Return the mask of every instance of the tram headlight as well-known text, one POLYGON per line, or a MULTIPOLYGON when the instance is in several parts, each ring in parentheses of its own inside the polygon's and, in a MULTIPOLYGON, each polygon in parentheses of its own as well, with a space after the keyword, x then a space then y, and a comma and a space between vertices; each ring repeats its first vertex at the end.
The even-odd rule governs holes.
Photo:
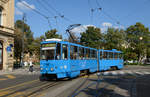
POLYGON ((43 70, 43 68, 40 69, 43 70))
POLYGON ((53 71, 55 69, 52 68, 49 70, 53 71))

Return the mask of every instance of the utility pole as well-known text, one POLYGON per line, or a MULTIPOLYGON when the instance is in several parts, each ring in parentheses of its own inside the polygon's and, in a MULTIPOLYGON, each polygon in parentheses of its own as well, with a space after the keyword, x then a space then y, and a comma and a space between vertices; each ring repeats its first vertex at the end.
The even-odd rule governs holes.
POLYGON ((26 14, 24 12, 23 14, 22 23, 23 21, 22 26, 22 47, 21 60, 21 65, 22 67, 24 63, 23 58, 24 60, 24 26, 26 19, 26 14))

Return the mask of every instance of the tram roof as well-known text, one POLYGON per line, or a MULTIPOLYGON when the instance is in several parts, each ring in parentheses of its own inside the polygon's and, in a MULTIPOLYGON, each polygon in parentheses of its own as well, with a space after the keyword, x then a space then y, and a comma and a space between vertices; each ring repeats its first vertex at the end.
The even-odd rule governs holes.
POLYGON ((81 47, 88 48, 95 50, 98 50, 95 48, 87 47, 82 45, 73 43, 66 41, 44 41, 40 43, 42 44, 55 43, 68 44, 75 46, 81 47))

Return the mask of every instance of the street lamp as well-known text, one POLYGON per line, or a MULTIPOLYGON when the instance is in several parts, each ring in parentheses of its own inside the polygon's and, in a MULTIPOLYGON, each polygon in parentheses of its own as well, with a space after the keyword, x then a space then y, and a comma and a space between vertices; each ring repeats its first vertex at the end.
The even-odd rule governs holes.
POLYGON ((143 37, 138 38, 141 40, 143 40, 143 37))

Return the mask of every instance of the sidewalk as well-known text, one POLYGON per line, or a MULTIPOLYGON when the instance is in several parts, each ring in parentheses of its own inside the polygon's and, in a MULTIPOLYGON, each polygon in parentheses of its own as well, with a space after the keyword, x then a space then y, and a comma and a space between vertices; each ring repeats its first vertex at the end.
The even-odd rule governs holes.
POLYGON ((16 69, 11 70, 13 71, 5 70, 0 70, 0 75, 11 74, 19 74, 23 75, 30 74, 40 74, 40 71, 39 66, 35 66, 34 69, 34 71, 32 72, 29 71, 29 67, 20 68, 16 69))

